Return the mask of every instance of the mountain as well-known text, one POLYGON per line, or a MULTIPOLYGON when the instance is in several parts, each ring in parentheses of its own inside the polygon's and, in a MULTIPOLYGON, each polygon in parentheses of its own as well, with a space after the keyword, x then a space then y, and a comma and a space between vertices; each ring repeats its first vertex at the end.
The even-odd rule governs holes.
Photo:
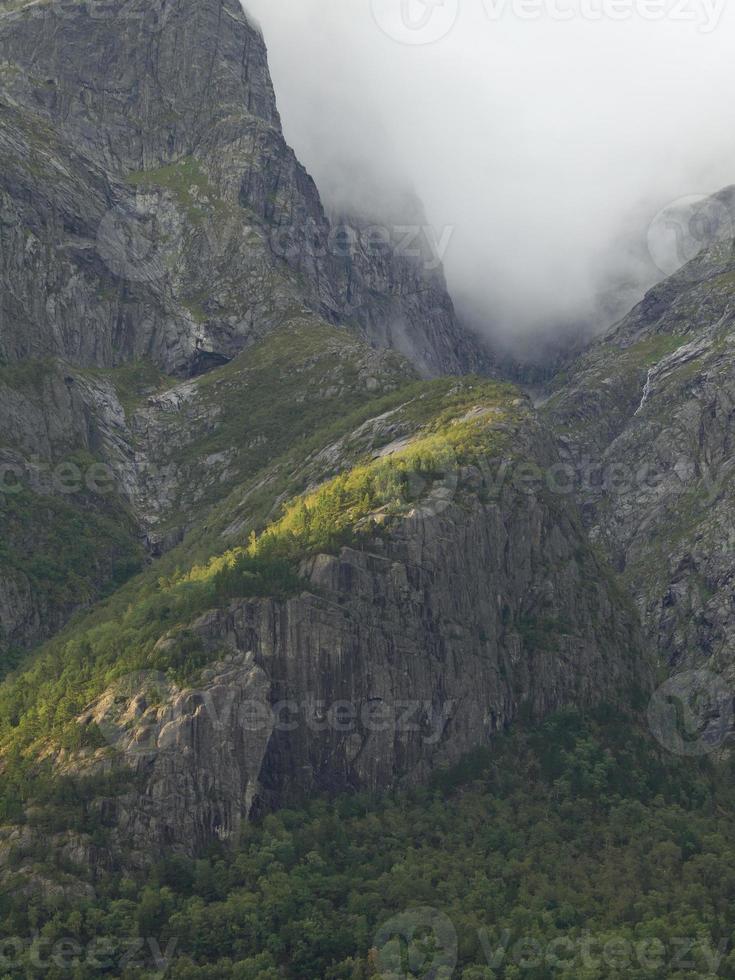
MULTIPOLYGON (((586 540, 575 505, 515 479, 517 466, 544 472, 559 459, 524 396, 507 384, 475 378, 420 380, 482 366, 484 356, 457 324, 441 272, 428 253, 409 257, 393 241, 378 249, 368 215, 326 219, 315 186, 283 139, 261 34, 232 0, 172 3, 112 3, 92 16, 86 6, 61 2, 21 5, 0 18, 4 211, 0 406, 11 425, 2 452, 10 490, 2 504, 9 532, 0 573, 5 669, 21 664, 1 687, 5 814, 27 844, 37 839, 27 820, 50 782, 89 786, 84 819, 49 807, 57 848, 82 864, 144 864, 163 846, 195 856, 216 840, 234 840, 248 816, 322 792, 376 790, 423 781, 520 717, 537 720, 572 703, 590 706, 645 689, 652 679, 632 608, 586 540), (295 702, 304 716, 295 734, 272 724, 252 732, 242 711, 253 699, 262 706, 295 702), (374 730, 361 713, 413 703, 413 728, 374 730), (360 715, 345 733, 313 725, 314 715, 344 701, 360 715), (86 830, 85 818, 107 827, 105 848, 86 830)), ((390 209, 421 226, 421 206, 406 198, 390 209)))
POLYGON ((674 275, 650 291, 640 305, 578 360, 566 377, 561 377, 543 412, 555 430, 594 539, 603 545, 635 598, 653 647, 660 660, 678 669, 708 668, 730 680, 733 671, 731 589, 735 566, 732 548, 733 511, 730 484, 733 461, 732 436, 735 321, 735 253, 732 239, 711 244, 674 275))
MULTIPOLYGON (((282 133, 262 35, 235 0, 13 1, 0 12, 0 878, 0 974, 64 976, 65 964, 39 962, 39 945, 71 941, 80 947, 74 976, 150 976, 357 980, 397 974, 393 934, 427 940, 439 914, 452 956, 433 976, 518 977, 516 964, 491 968, 483 914, 510 937, 580 943, 592 927, 606 941, 698 935, 704 963, 726 925, 731 897, 731 782, 725 750, 689 761, 651 738, 650 697, 666 668, 707 667, 730 679, 731 504, 729 500, 734 254, 729 239, 715 242, 554 377, 549 399, 539 410, 458 322, 437 257, 421 233, 426 221, 419 201, 386 191, 373 214, 345 206, 330 216, 282 133), (131 963, 124 944, 140 941, 147 963, 131 963), (97 943, 108 941, 118 957, 100 966, 97 943)), ((572 962, 558 976, 613 976, 619 966, 572 962)), ((667 700, 662 724, 681 737, 681 718, 667 700)))
MULTIPOLYGON (((332 225, 325 216, 316 187, 283 138, 262 37, 235 1, 198 3, 114 3, 93 9, 73 2, 14 4, 0 16, 0 155, 0 405, 7 424, 0 451, 5 485, 25 484, 8 509, 7 561, 0 572, 1 649, 21 651, 54 633, 75 609, 110 591, 146 559, 178 540, 190 522, 184 505, 174 512, 168 501, 193 474, 191 461, 175 477, 176 453, 195 437, 170 417, 184 403, 194 428, 200 431, 228 413, 226 407, 203 408, 213 388, 175 384, 222 366, 290 320, 311 318, 344 327, 372 346, 402 351, 422 375, 458 372, 484 364, 486 357, 457 323, 439 263, 406 247, 406 210, 375 228, 362 217, 332 225), (85 494, 55 493, 59 466, 80 478, 85 494), (99 494, 89 469, 95 464, 111 470, 114 493, 99 494), (134 417, 132 402, 163 387, 169 393, 134 417)), ((210 462, 205 480, 215 486, 190 492, 190 506, 231 487, 231 477, 213 474, 210 462)), ((219 435, 210 454, 200 442, 203 456, 240 452, 219 435)), ((415 238, 422 225, 414 205, 411 215, 415 238)))
POLYGON ((91 10, 79 3, 22 3, 1 16, 0 35, 3 87, 0 138, 3 160, 3 296, 1 357, 10 365, 29 358, 60 357, 80 367, 112 368, 144 356, 168 374, 189 376, 228 360, 268 332, 291 311, 306 309, 334 323, 354 323, 370 342, 400 350, 426 375, 464 371, 482 356, 457 323, 439 266, 412 254, 420 227, 407 244, 401 214, 371 236, 363 228, 331 227, 314 184, 284 140, 261 34, 234 0, 124 3, 120 0, 91 10))
MULTIPOLYGON (((624 703, 651 683, 634 612, 585 538, 574 504, 516 478, 516 467, 543 473, 558 459, 526 400, 509 385, 479 380, 394 383, 390 358, 381 375, 376 354, 333 328, 290 325, 253 350, 235 375, 235 363, 211 375, 212 401, 189 406, 187 414, 248 403, 267 387, 271 396, 318 393, 320 371, 334 385, 352 353, 356 378, 363 357, 370 359, 369 394, 345 417, 350 389, 336 387, 318 410, 321 425, 315 438, 306 427, 314 414, 301 407, 301 427, 264 412, 260 424, 284 435, 283 452, 269 456, 252 427, 241 455, 228 454, 234 488, 171 552, 49 643, 0 688, 6 818, 19 819, 50 779, 90 786, 85 813, 104 818, 109 861, 144 863, 163 845, 195 855, 214 840, 231 840, 248 814, 326 791, 382 788, 421 781, 520 717, 537 720, 568 704, 624 703), (270 719, 270 705, 295 704, 296 726, 252 726, 247 707, 255 701, 270 719), (296 359, 281 393, 273 375, 284 349, 297 350, 296 340, 307 347, 305 364, 296 359), (410 728, 371 726, 371 711, 396 711, 401 704, 410 712, 410 728), (336 731, 319 715, 341 704, 351 705, 357 717, 336 731)), ((99 862, 100 844, 70 835, 80 816, 52 807, 56 846, 83 864, 99 862)), ((196 425, 191 425, 198 464, 181 483, 207 491, 204 473, 224 460, 199 455, 196 425)), ((206 437, 232 433, 229 418, 206 437)), ((169 501, 181 505, 172 479, 169 501)), ((289 397, 271 403, 291 408, 289 397)), ((192 444, 177 449, 186 458, 192 444)))

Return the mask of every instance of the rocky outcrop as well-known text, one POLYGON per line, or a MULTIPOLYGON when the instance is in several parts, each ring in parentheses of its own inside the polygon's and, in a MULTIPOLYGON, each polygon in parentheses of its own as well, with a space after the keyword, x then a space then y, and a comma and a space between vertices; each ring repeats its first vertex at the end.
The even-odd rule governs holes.
POLYGON ((651 293, 618 327, 580 359, 544 409, 557 432, 591 532, 607 548, 617 568, 623 573, 638 605, 652 643, 663 661, 678 668, 708 666, 731 677, 735 668, 732 655, 735 627, 731 598, 734 567, 731 531, 735 517, 730 489, 733 470, 733 419, 735 415, 735 258, 732 241, 716 243, 651 293))
POLYGON ((233 840, 243 820, 248 818, 259 790, 259 778, 274 723, 267 713, 271 685, 265 672, 253 662, 252 654, 229 653, 225 661, 214 663, 204 674, 202 687, 197 690, 180 690, 163 676, 144 671, 123 679, 79 719, 82 726, 95 723, 136 774, 138 784, 135 795, 101 804, 105 822, 116 822, 119 839, 124 840, 132 863, 149 863, 151 847, 174 847, 195 853, 216 840, 233 840))
MULTIPOLYGON (((134 0, 95 4, 55 1, 16 4, 0 13, 0 421, 0 473, 33 482, 36 495, 51 500, 50 525, 62 507, 70 522, 92 515, 114 524, 97 527, 100 561, 92 560, 85 586, 58 597, 39 585, 14 552, 45 554, 42 534, 16 534, 12 559, 0 552, 0 651, 26 649, 56 632, 77 606, 86 605, 121 579, 124 553, 144 544, 155 557, 180 542, 195 520, 268 460, 268 449, 258 447, 282 417, 288 434, 290 396, 352 406, 354 389, 380 393, 414 372, 387 354, 354 353, 358 341, 401 352, 426 376, 484 366, 478 347, 458 326, 438 258, 425 242, 413 247, 425 224, 420 208, 381 215, 379 228, 368 219, 327 219, 317 189, 283 138, 263 38, 236 0, 134 0), (296 321, 323 322, 344 325, 345 341, 326 341, 321 356, 330 365, 310 378, 314 394, 292 390, 274 410, 271 425, 240 431, 239 417, 250 391, 247 362, 209 387, 195 382, 296 321), (83 454, 83 494, 66 492, 54 475, 83 454), (87 493, 84 484, 91 466, 102 467, 105 493, 87 493), (156 366, 150 385, 135 383, 135 372, 156 366)), ((284 367, 305 370, 287 343, 282 352, 284 367)), ((274 455, 286 448, 287 438, 272 438, 274 455)))
POLYGON ((305 307, 334 322, 348 322, 359 328, 372 344, 399 348, 426 374, 454 373, 480 366, 483 355, 458 325, 435 256, 418 254, 400 216, 383 221, 378 238, 362 226, 333 227, 324 213, 316 187, 283 139, 263 39, 236 0, 113 1, 100 8, 57 0, 48 4, 32 2, 0 15, 0 330, 0 356, 9 362, 52 354, 82 366, 110 367, 147 355, 168 373, 196 374, 222 363, 279 324, 287 314, 305 307))
MULTIPOLYGON (((495 461, 486 467, 465 467, 450 492, 435 494, 364 547, 309 559, 302 569, 308 588, 295 598, 237 600, 200 618, 187 628, 216 662, 191 689, 179 689, 155 673, 133 676, 127 697, 114 686, 79 719, 83 725, 93 720, 116 750, 115 759, 135 772, 137 792, 100 804, 126 854, 133 841, 140 861, 161 845, 194 853, 216 838, 232 840, 253 809, 283 805, 325 792, 380 789, 423 782, 436 767, 450 765, 519 719, 538 720, 563 707, 629 702, 632 692, 648 688, 650 674, 633 612, 589 547, 573 507, 543 489, 533 493, 494 481, 495 461)), ((520 445, 537 449, 536 465, 548 465, 554 458, 537 429, 518 436, 520 445)), ((108 750, 95 765, 110 766, 108 750)))
POLYGON ((4 423, 0 440, 0 521, 2 525, 2 546, 0 550, 0 671, 8 651, 21 652, 57 633, 76 609, 90 604, 140 567, 143 557, 141 530, 131 511, 130 499, 117 462, 124 457, 125 437, 124 413, 111 383, 82 375, 60 364, 40 363, 0 372, 0 416, 4 423))

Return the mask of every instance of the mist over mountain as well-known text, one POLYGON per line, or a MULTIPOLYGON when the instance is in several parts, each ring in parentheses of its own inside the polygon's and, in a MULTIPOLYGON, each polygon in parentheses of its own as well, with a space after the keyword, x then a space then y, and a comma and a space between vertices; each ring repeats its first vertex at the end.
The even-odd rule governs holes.
POLYGON ((735 876, 735 189, 724 97, 732 80, 723 0, 369 0, 240 5, 240 0, 7 0, 0 8, 0 974, 3 980, 390 980, 589 980, 735 977, 732 919, 735 876))
POLYGON ((518 5, 462 0, 450 31, 433 43, 407 45, 387 35, 381 16, 389 5, 322 0, 249 0, 247 6, 264 26, 286 136, 317 181, 326 203, 358 202, 360 184, 411 186, 418 194, 437 233, 452 229, 444 258, 450 289, 459 310, 486 334, 521 350, 554 333, 587 333, 624 314, 663 273, 648 254, 648 227, 662 208, 683 197, 708 195, 735 181, 735 143, 727 94, 735 84, 735 64, 731 56, 735 8, 692 2, 678 17, 666 4, 667 19, 646 19, 643 4, 618 20, 586 18, 579 2, 561 5, 574 11, 572 19, 557 20, 550 14, 519 16, 518 5))

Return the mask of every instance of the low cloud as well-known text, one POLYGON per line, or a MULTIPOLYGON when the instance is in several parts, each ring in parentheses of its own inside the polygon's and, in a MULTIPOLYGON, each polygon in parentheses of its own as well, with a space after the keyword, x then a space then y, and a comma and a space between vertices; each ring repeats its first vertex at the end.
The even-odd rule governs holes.
POLYGON ((543 342, 590 333, 623 313, 662 273, 648 251, 648 228, 668 203, 710 193, 735 182, 735 137, 730 118, 730 95, 735 87, 735 9, 719 0, 283 0, 245 0, 265 34, 286 135, 318 183, 331 210, 391 210, 392 201, 406 200, 403 191, 414 191, 423 201, 428 222, 441 234, 452 228, 445 264, 451 290, 460 310, 478 329, 516 349, 540 350, 543 342))

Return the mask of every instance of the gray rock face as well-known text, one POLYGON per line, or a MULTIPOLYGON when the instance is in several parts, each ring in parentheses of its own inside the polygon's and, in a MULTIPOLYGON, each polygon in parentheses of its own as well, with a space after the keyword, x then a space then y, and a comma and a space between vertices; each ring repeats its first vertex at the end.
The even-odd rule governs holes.
MULTIPOLYGON (((423 401, 437 407, 427 433, 451 404, 459 383, 418 386, 402 352, 423 376, 483 367, 482 355, 457 324, 439 263, 426 244, 406 239, 406 223, 421 226, 423 216, 327 219, 314 184, 283 140, 262 39, 235 0, 111 0, 103 5, 48 0, 0 14, 0 418, 11 424, 0 446, 0 463, 26 464, 32 456, 52 466, 79 451, 103 462, 131 524, 127 533, 158 554, 193 530, 181 553, 185 567, 242 542, 292 495, 416 435, 423 401), (166 373, 142 384, 131 381, 139 363, 166 373), (391 400, 406 385, 405 405, 391 400)), ((232 840, 252 812, 322 791, 377 789, 419 782, 523 716, 534 720, 568 704, 624 703, 650 680, 635 612, 590 547, 572 498, 495 483, 489 464, 461 468, 456 480, 354 548, 304 561, 305 591, 292 598, 239 599, 187 625, 214 665, 185 688, 153 675, 104 692, 78 719, 104 733, 116 751, 80 738, 82 750, 58 750, 58 772, 75 775, 122 768, 135 779, 130 793, 98 802, 102 820, 132 862, 143 864, 165 846, 194 854, 214 840, 232 840)), ((29 646, 61 627, 72 606, 35 599, 31 578, 9 577, 0 567, 0 614, 17 644, 29 646)), ((559 460, 526 406, 511 452, 545 472, 559 460)), ((93 517, 109 517, 110 504, 78 499, 66 543, 93 517)), ((75 836, 66 853, 101 864, 111 859, 75 836)), ((103 567, 118 541, 109 528, 94 554, 103 567)), ((53 481, 40 487, 49 507, 59 504, 53 481)), ((99 589, 115 578, 99 572, 99 589)))
POLYGON ((95 379, 49 363, 18 371, 11 381, 0 371, 0 513, 3 549, 0 558, 0 659, 7 650, 22 651, 48 638, 61 628, 76 609, 88 605, 142 562, 141 534, 132 515, 124 482, 114 480, 114 469, 107 461, 119 460, 124 444, 124 414, 112 386, 102 379, 95 379))
POLYGON ((731 677, 735 666, 732 655, 735 627, 731 598, 735 564, 731 539, 735 518, 732 501, 733 445, 732 423, 735 409, 735 254, 732 241, 716 243, 651 293, 610 335, 584 355, 544 409, 558 433, 574 474, 591 533, 605 545, 632 590, 651 640, 663 661, 680 668, 706 665, 731 677))
POLYGON ((195 374, 222 363, 277 325, 287 314, 305 307, 334 322, 353 322, 373 344, 401 349, 425 374, 453 373, 481 366, 483 358, 473 341, 458 326, 440 269, 432 256, 413 255, 398 217, 384 226, 377 242, 359 226, 335 229, 325 217, 316 187, 283 139, 263 40, 235 0, 139 0, 89 4, 58 1, 29 4, 0 16, 0 152, 0 356, 9 362, 52 354, 82 366, 113 366, 146 355, 169 373, 195 374))
POLYGON ((44 600, 36 594, 27 576, 15 571, 3 571, 0 577, 0 650, 23 649, 44 638, 63 623, 63 614, 54 615, 44 600))
MULTIPOLYGON (((0 650, 25 650, 49 638, 62 627, 76 608, 89 604, 110 587, 127 547, 141 565, 144 555, 158 557, 181 542, 187 532, 235 488, 252 481, 258 471, 313 431, 314 426, 336 420, 358 405, 394 390, 415 376, 400 355, 367 347, 353 334, 305 316, 277 332, 226 370, 175 383, 144 366, 142 379, 135 374, 140 366, 115 371, 90 371, 51 361, 0 370, 0 417, 6 424, 0 436, 0 518, 6 550, 0 557, 0 650), (66 518, 72 538, 95 521, 94 555, 87 557, 85 588, 65 588, 60 596, 29 578, 23 563, 55 557, 59 542, 49 542, 49 530, 66 518), (280 356, 290 364, 285 375, 272 362, 280 356), (295 419, 293 401, 302 404, 295 419)), ((78 570, 69 561, 67 573, 78 570)))
POLYGON ((101 805, 107 822, 116 820, 119 837, 132 851, 131 862, 149 863, 151 847, 174 846, 194 854, 215 840, 228 841, 236 837, 242 820, 247 819, 259 790, 258 781, 273 724, 264 712, 257 716, 252 705, 268 705, 271 685, 265 672, 253 663, 252 654, 229 654, 226 661, 214 664, 206 673, 206 682, 200 690, 179 690, 164 678, 142 673, 115 687, 79 720, 81 724, 98 723, 144 785, 144 790, 122 801, 110 801, 101 805), (160 703, 150 706, 151 696, 160 703))
MULTIPOLYGON (((189 628, 213 654, 229 651, 192 690, 159 690, 157 707, 148 706, 138 689, 115 707, 115 690, 106 693, 85 715, 106 730, 119 725, 118 762, 134 769, 142 790, 102 805, 125 850, 132 840, 143 855, 164 844, 192 854, 215 838, 231 839, 254 807, 272 807, 300 800, 318 791, 373 790, 420 783, 438 766, 451 764, 520 717, 536 720, 561 707, 629 702, 632 690, 646 690, 651 680, 635 617, 589 548, 575 511, 542 493, 530 495, 508 487, 486 503, 486 473, 466 467, 452 499, 439 497, 394 524, 386 536, 366 543, 364 551, 345 548, 337 555, 318 555, 302 568, 312 589, 292 599, 238 600, 197 620, 189 628)), ((547 460, 548 448, 535 432, 533 442, 547 460)))
MULTIPOLYGON (((334 227, 325 217, 316 187, 283 139, 263 38, 235 0, 80 3, 56 0, 16 5, 0 14, 0 364, 8 366, 9 377, 0 374, 0 466, 51 469, 82 451, 108 466, 130 543, 146 542, 155 555, 179 542, 202 507, 215 502, 236 482, 250 457, 229 443, 210 451, 205 437, 235 423, 231 403, 215 404, 184 384, 129 417, 113 379, 86 370, 120 368, 142 359, 175 376, 202 376, 296 318, 317 314, 377 346, 401 351, 426 375, 482 367, 482 356, 457 324, 439 263, 429 250, 413 254, 385 215, 378 230, 363 219, 334 227), (202 460, 181 459, 196 438, 202 460)), ((0 564, 0 647, 24 649, 55 633, 77 605, 85 605, 107 586, 112 571, 105 553, 117 550, 100 536, 99 589, 62 600, 42 596, 24 570, 0 564)), ((46 479, 40 492, 74 508, 78 504, 46 479)), ((93 498, 79 511, 110 512, 109 502, 93 498)), ((39 540, 28 535, 18 546, 38 550, 39 540)), ((339 395, 336 370, 331 385, 339 395)))

